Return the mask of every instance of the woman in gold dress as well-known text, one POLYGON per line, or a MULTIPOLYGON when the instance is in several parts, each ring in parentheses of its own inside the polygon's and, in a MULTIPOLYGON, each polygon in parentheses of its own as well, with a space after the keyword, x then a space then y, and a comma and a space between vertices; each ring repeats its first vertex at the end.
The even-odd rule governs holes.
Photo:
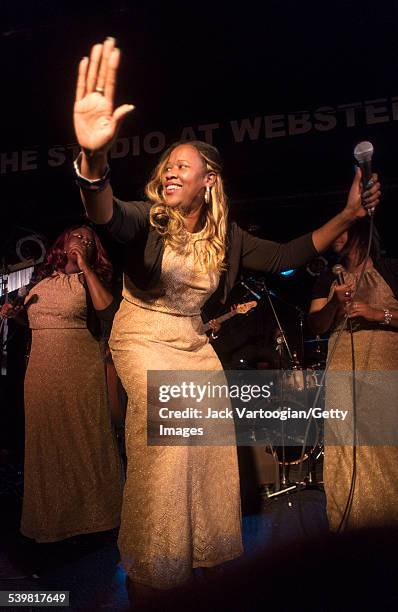
MULTIPOLYGON (((346 311, 352 323, 346 326, 339 339, 330 364, 326 387, 326 409, 334 407, 351 412, 353 399, 351 374, 353 366, 350 326, 352 330, 355 368, 363 389, 370 390, 365 396, 357 382, 357 425, 359 432, 374 425, 377 419, 386 418, 387 400, 389 394, 395 406, 398 387, 390 373, 398 369, 398 261, 379 257, 378 241, 374 241, 361 283, 357 289, 360 274, 365 260, 369 230, 369 225, 365 219, 340 235, 333 244, 333 249, 340 257, 343 268, 343 284, 338 285, 332 272, 325 272, 314 287, 309 319, 313 333, 321 334, 330 330, 329 349, 333 348, 346 311), (376 389, 384 379, 389 381, 381 396, 376 389)), ((368 444, 362 442, 354 448, 350 445, 328 445, 326 437, 324 468, 324 479, 327 502, 327 514, 331 530, 336 531, 346 528, 357 528, 369 526, 387 526, 398 521, 398 447, 383 444, 382 429, 373 426, 374 446, 368 434, 368 444)), ((342 435, 350 437, 352 432, 348 428, 342 435)))
MULTIPOLYGON (((241 554, 240 495, 235 447, 147 446, 146 431, 147 399, 146 382, 147 370, 222 370, 221 365, 203 329, 199 312, 210 302, 224 303, 242 267, 265 271, 275 271, 303 263, 327 247, 336 236, 367 211, 362 207, 359 177, 354 181, 345 210, 316 231, 284 245, 255 238, 228 221, 219 154, 213 146, 203 142, 177 143, 164 153, 146 189, 147 202, 122 202, 113 197, 106 156, 116 137, 121 121, 133 108, 130 104, 114 108, 114 92, 120 54, 112 38, 93 47, 89 58, 83 58, 79 67, 74 119, 76 135, 82 151, 75 163, 77 179, 88 215, 94 222, 106 225, 111 235, 125 245, 124 283, 123 300, 114 322, 110 342, 116 368, 128 395, 126 424, 127 478, 124 495, 119 543, 123 563, 128 575, 129 592, 138 598, 145 597, 149 587, 163 589, 180 585, 189 579, 194 567, 214 567, 241 554)), ((376 183, 367 195, 366 205, 378 204, 380 184, 376 183)))
MULTIPOLYGON (((112 429, 106 394, 105 371, 100 344, 101 327, 98 315, 105 318, 111 314, 113 298, 107 287, 112 278, 112 268, 96 234, 87 225, 64 231, 49 250, 45 261, 36 272, 34 284, 25 300, 27 316, 32 333, 32 344, 25 380, 25 446, 24 491, 21 530, 24 535, 39 542, 53 542, 77 535, 114 529, 119 525, 122 493, 122 477, 119 457, 112 429)), ((13 314, 10 304, 7 315, 13 314)))

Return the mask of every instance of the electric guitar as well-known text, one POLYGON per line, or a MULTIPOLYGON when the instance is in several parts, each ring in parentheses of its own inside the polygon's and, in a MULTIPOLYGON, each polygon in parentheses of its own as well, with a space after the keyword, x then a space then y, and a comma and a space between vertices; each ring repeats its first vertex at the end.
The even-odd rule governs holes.
MULTIPOLYGON (((237 307, 231 311, 215 319, 215 321, 221 324, 225 321, 239 314, 245 314, 257 306, 257 301, 252 301, 237 305, 237 307)), ((210 331, 211 327, 209 323, 205 323, 204 326, 204 332, 210 331)))

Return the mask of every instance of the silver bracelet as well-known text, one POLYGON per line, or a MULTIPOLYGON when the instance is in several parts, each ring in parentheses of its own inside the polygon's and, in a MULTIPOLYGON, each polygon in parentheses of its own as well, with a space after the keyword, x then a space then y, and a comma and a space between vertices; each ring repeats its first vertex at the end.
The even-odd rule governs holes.
POLYGON ((107 165, 104 173, 101 178, 92 180, 85 177, 81 175, 80 169, 82 157, 82 152, 80 152, 78 156, 74 161, 73 164, 75 175, 75 181, 79 188, 89 191, 102 191, 108 185, 110 178, 110 167, 111 166, 107 165))
POLYGON ((214 340, 218 338, 218 335, 215 334, 213 330, 211 333, 211 339, 214 340))
POLYGON ((383 309, 384 311, 384 321, 380 322, 381 325, 390 325, 392 318, 392 313, 387 309, 383 309))

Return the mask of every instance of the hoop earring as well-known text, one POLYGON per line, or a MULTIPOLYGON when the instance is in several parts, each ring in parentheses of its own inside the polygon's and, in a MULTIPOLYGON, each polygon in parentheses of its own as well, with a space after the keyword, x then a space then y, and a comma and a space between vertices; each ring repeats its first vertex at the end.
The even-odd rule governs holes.
POLYGON ((211 188, 208 186, 206 186, 204 197, 204 200, 206 204, 209 204, 211 199, 211 188))

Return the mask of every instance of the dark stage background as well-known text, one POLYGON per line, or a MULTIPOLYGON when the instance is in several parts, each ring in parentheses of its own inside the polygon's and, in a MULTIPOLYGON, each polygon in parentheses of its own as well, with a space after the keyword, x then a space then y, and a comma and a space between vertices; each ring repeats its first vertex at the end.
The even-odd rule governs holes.
MULTIPOLYGON (((0 148, 1 211, 0 256, 3 265, 19 262, 15 247, 19 238, 37 232, 49 243, 67 226, 82 220, 82 208, 70 166, 76 151, 72 114, 76 70, 79 59, 88 52, 91 45, 109 35, 116 36, 123 55, 116 101, 134 103, 137 109, 126 119, 112 154, 113 185, 117 196, 126 199, 142 199, 144 185, 162 150, 180 136, 211 140, 220 150, 225 163, 225 180, 233 217, 257 235, 283 241, 315 228, 343 207, 354 172, 353 148, 360 140, 370 140, 375 147, 374 168, 381 175, 384 199, 376 220, 388 255, 397 255, 395 208, 398 191, 397 151, 398 91, 398 3, 339 1, 326 3, 271 0, 263 3, 198 2, 60 1, 1 1, 0 47, 2 86, 2 132, 0 148)), ((270 278, 266 281, 285 299, 306 309, 314 277, 301 270, 292 279, 270 278)), ((297 313, 286 308, 285 321, 296 329, 297 313)))
POLYGON ((397 154, 398 86, 398 5, 394 2, 371 2, 339 1, 331 3, 281 1, 230 3, 98 1, 64 2, 17 0, 2 3, 1 19, 2 97, 1 179, 2 220, 1 241, 8 257, 12 256, 12 238, 25 227, 52 238, 68 224, 80 218, 82 210, 71 172, 74 138, 71 116, 77 63, 94 42, 114 34, 123 52, 118 91, 118 102, 133 102, 137 107, 124 124, 112 159, 113 181, 117 195, 127 199, 142 198, 143 187, 162 149, 183 134, 200 138, 211 137, 221 151, 225 164, 225 178, 233 215, 246 227, 256 223, 258 234, 284 240, 317 226, 342 206, 353 175, 353 149, 358 140, 371 140, 375 146, 374 165, 383 179, 384 200, 377 219, 388 251, 396 252, 395 227, 391 222, 398 188, 396 165, 397 154))
MULTIPOLYGON (((398 256, 395 214, 398 191, 398 1, 332 0, 325 2, 282 0, 233 2, 126 0, 0 0, 1 137, 0 142, 0 273, 20 260, 15 249, 19 239, 37 233, 47 245, 67 226, 82 222, 83 212, 70 163, 77 152, 71 119, 77 64, 93 43, 115 35, 123 54, 116 103, 133 103, 137 108, 126 120, 112 154, 113 187, 118 197, 138 200, 162 149, 182 136, 213 140, 225 161, 225 180, 233 218, 258 236, 284 241, 315 228, 342 208, 354 174, 353 148, 360 140, 370 140, 375 147, 373 166, 382 179, 383 199, 375 220, 388 255, 398 256)), ((306 506, 282 505, 268 506, 259 523, 245 519, 245 550, 253 551, 258 544, 270 546, 270 557, 246 570, 245 605, 261 591, 261 600, 286 601, 289 607, 318 602, 325 596, 318 568, 332 569, 335 586, 346 580, 356 603, 378 598, 388 605, 385 595, 394 581, 386 543, 398 540, 394 534, 365 534, 363 542, 349 539, 335 542, 343 556, 322 539, 320 547, 306 536, 304 548, 291 548, 292 533, 302 533, 302 519, 316 533, 326 531, 323 494, 312 491, 306 506), (365 578, 356 590, 350 570, 358 566, 359 551, 365 578), (287 554, 277 548, 281 541, 287 554)), ((29 331, 10 322, 7 376, 0 376, 0 531, 3 544, 0 553, 0 574, 4 575, 4 549, 13 551, 19 565, 36 568, 18 534, 23 482, 23 382, 29 331)), ((73 543, 43 552, 41 579, 2 582, 4 589, 68 588, 83 610, 107 606, 116 610, 116 597, 126 597, 122 570, 115 571, 118 555, 114 541, 97 554, 84 540, 80 545, 73 543)), ((236 366, 241 358, 251 366, 257 361, 270 361, 264 346, 270 342, 269 310, 264 300, 250 315, 232 318, 218 339, 220 354, 227 346, 236 366)), ((279 296, 273 299, 292 347, 300 349, 299 308, 307 310, 314 278, 304 268, 291 277, 266 276, 267 285, 279 296)), ((252 495, 253 460, 243 462, 241 455, 242 503, 252 495)), ((326 343, 307 343, 305 356, 307 365, 315 364, 325 353, 326 343)), ((240 285, 234 288, 231 303, 252 299, 240 285)), ((231 579, 227 573, 218 578, 242 586, 245 575, 231 579)), ((336 601, 344 589, 333 588, 336 601)), ((116 262, 119 253, 107 243, 116 262)), ((201 592, 189 602, 203 600, 201 592)))

